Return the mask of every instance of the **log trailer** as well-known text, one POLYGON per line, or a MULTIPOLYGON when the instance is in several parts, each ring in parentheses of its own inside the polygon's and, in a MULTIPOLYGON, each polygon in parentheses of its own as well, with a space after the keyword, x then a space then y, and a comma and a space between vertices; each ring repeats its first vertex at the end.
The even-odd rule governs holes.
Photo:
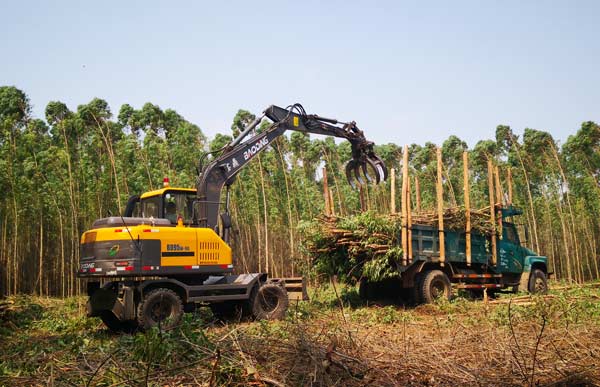
POLYGON ((527 291, 531 293, 543 293, 547 291, 548 264, 547 257, 541 256, 522 245, 515 223, 511 221, 514 216, 522 215, 522 210, 512 205, 504 206, 496 205, 494 210, 498 218, 498 235, 495 254, 492 250, 491 236, 470 232, 471 246, 469 255, 467 247, 466 231, 446 230, 441 231, 431 226, 414 224, 409 227, 411 237, 409 241, 412 256, 398 263, 397 268, 399 280, 395 278, 379 282, 369 282, 361 279, 359 293, 363 299, 399 298, 416 303, 429 303, 441 298, 451 299, 454 289, 465 289, 474 293, 482 294, 485 288, 490 293, 501 291, 527 291), (440 252, 440 236, 443 232, 445 252, 440 252))
POLYGON ((278 137, 289 130, 343 138, 351 142, 352 156, 346 167, 346 174, 352 185, 369 182, 379 183, 387 178, 387 169, 355 122, 343 122, 306 113, 301 105, 296 104, 283 108, 271 106, 247 126, 237 138, 213 154, 213 159, 205 166, 201 157, 195 189, 171 187, 167 184, 161 189, 130 197, 123 215, 98 219, 81 237, 78 277, 87 279, 87 315, 100 317, 108 328, 115 331, 129 331, 157 326, 168 329, 178 325, 185 311, 193 311, 198 304, 208 304, 216 316, 231 317, 236 313, 250 315, 257 319, 283 318, 289 302, 284 279, 272 279, 265 273, 233 274, 232 252, 229 244, 231 236, 230 200, 229 189, 239 171, 278 137), (263 131, 254 130, 265 116, 273 122, 263 131), (221 197, 225 186, 224 204, 221 197), (223 203, 225 211, 219 212, 223 203))

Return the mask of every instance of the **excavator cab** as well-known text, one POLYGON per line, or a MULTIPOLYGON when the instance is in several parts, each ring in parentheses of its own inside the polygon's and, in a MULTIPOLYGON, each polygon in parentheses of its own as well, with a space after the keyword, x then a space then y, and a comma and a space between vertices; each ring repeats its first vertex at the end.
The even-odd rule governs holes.
POLYGON ((184 225, 190 225, 194 223, 193 214, 193 204, 196 197, 196 189, 176 188, 167 187, 162 189, 145 193, 141 195, 134 195, 130 197, 124 213, 124 217, 137 217, 144 218, 165 219, 169 220, 172 225, 176 225, 180 218, 184 225))

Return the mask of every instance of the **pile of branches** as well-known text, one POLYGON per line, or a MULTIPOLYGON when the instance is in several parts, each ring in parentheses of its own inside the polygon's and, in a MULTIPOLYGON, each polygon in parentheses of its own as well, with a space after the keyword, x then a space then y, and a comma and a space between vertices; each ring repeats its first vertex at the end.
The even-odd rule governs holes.
POLYGON ((318 218, 311 222, 301 224, 300 230, 304 237, 302 246, 307 254, 312 258, 313 266, 319 274, 336 275, 346 282, 353 283, 364 277, 374 281, 392 277, 397 275, 395 268, 402 258, 402 250, 399 242, 400 222, 396 219, 386 216, 378 215, 371 212, 366 212, 354 216, 346 217, 324 216, 318 218))
MULTIPOLYGON (((400 233, 403 225, 401 216, 397 214, 387 215, 376 214, 371 211, 348 217, 322 216, 311 222, 302 224, 300 230, 304 237, 304 249, 313 260, 313 265, 320 274, 337 275, 352 282, 363 277, 375 281, 393 277, 397 275, 396 267, 402 259, 402 253, 400 233)), ((472 233, 490 235, 496 230, 489 220, 489 207, 470 211, 472 233)), ((466 218, 464 207, 453 207, 444 210, 444 230, 465 230, 466 218)), ((438 229, 438 216, 436 212, 423 212, 412 215, 412 225, 424 225, 438 229)))
MULTIPOLYGON (((490 222, 490 206, 484 208, 475 210, 476 209, 470 209, 470 219, 472 232, 487 235, 491 235, 495 231, 495 227, 490 222)), ((466 212, 464 207, 452 207, 444 210, 443 217, 445 230, 453 230, 464 231, 466 228, 466 212)), ((438 212, 422 212, 412 215, 412 224, 425 225, 438 228, 438 212)), ((393 216, 399 218, 399 215, 393 216)))

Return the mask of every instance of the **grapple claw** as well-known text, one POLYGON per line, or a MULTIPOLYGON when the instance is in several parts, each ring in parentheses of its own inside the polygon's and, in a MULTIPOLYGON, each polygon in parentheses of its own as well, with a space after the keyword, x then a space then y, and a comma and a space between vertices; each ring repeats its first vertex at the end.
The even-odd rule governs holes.
POLYGON ((358 161, 355 161, 354 174, 356 178, 360 185, 364 185, 365 183, 365 182, 360 173, 361 166, 360 165, 358 161))
POLYGON ((345 171, 346 177, 348 182, 353 189, 357 189, 357 186, 355 182, 356 178, 352 175, 355 173, 355 165, 356 163, 354 159, 352 159, 346 164, 345 171))
POLYGON ((388 176, 387 169, 384 163, 379 156, 375 155, 376 154, 372 154, 367 157, 367 162, 375 173, 376 177, 376 183, 378 184, 381 182, 386 180, 388 176))
MULTIPOLYGON (((372 183, 373 181, 373 179, 368 172, 367 163, 362 163, 361 166, 362 171, 368 183, 372 183)), ((368 159, 367 160, 368 162, 368 159)))
POLYGON ((387 179, 387 169, 383 161, 374 151, 374 143, 365 139, 362 131, 354 126, 348 137, 347 137, 351 144, 352 158, 346 165, 345 172, 349 183, 355 190, 357 187, 351 176, 354 175, 356 181, 361 185, 368 183, 378 184, 387 179))

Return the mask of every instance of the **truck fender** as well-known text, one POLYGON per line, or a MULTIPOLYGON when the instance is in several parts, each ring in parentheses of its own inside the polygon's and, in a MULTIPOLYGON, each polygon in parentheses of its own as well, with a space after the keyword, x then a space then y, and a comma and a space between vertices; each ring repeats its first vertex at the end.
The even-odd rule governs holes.
POLYGON ((547 273, 547 258, 542 256, 527 256, 524 260, 524 264, 523 271, 521 275, 519 286, 519 291, 527 291, 531 272, 533 268, 538 268, 547 273))

